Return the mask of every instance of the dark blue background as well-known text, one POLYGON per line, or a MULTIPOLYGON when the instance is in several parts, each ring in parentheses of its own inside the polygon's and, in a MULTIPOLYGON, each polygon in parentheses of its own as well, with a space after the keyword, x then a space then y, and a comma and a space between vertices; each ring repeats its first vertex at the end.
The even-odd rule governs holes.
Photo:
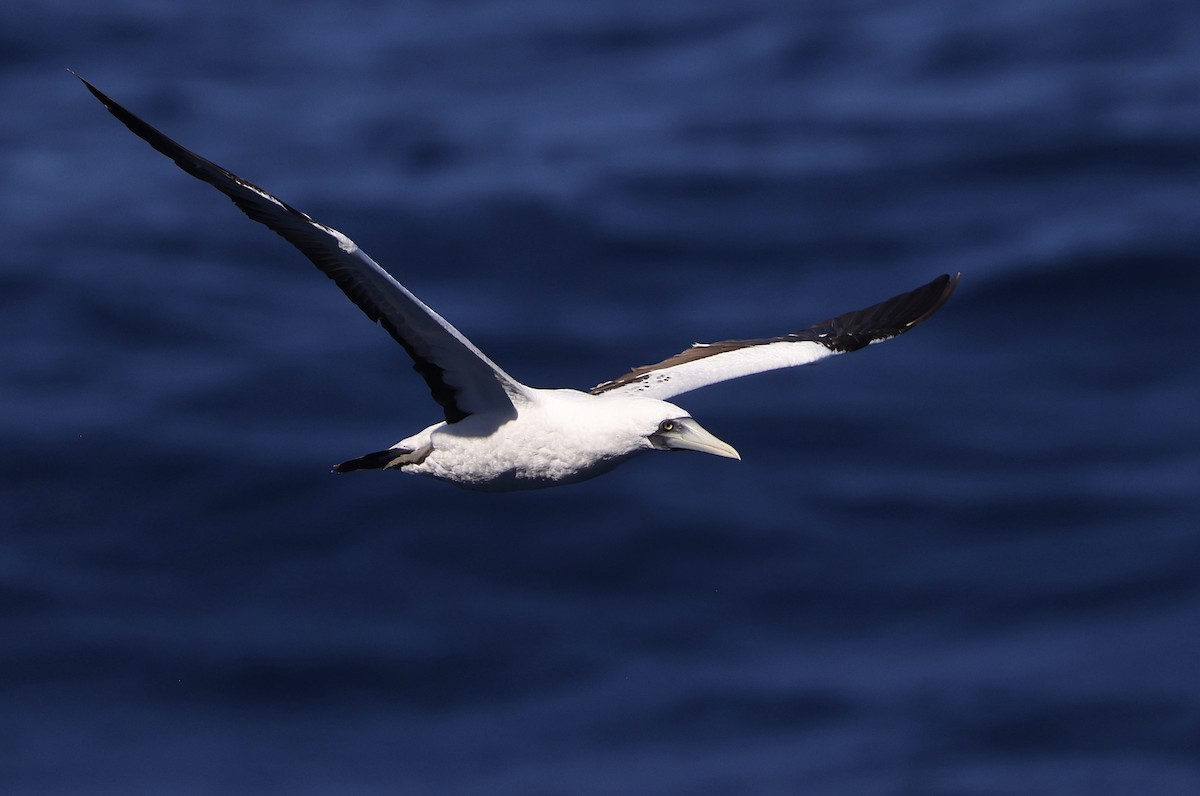
POLYGON ((1194 348, 1200 292, 1200 14, 1190 3, 1078 0, 967 2, 618 1, 382 2, 9 3, 0 40, 0 791, 16 794, 1112 794, 1200 793, 1200 360, 1194 348), (348 234, 511 372, 534 385, 586 387, 695 341, 777 334, 961 270, 961 288, 939 316, 911 335, 816 368, 754 377, 679 399, 745 460, 651 455, 591 483, 533 494, 484 496, 397 474, 329 475, 332 463, 388 445, 439 417, 403 353, 298 254, 122 129, 64 69, 71 66, 168 133, 348 234))

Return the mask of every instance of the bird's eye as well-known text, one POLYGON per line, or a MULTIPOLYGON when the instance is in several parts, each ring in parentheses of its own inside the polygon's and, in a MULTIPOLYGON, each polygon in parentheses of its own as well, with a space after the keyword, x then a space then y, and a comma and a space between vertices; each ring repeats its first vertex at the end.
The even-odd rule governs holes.
POLYGON ((675 428, 675 424, 672 420, 666 420, 661 422, 659 427, 659 431, 663 433, 670 432, 675 428))

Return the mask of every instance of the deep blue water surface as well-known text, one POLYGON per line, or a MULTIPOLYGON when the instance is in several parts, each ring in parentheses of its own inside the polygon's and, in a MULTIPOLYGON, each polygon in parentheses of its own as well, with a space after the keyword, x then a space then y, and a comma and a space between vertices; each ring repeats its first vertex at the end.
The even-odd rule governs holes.
POLYGON ((1200 794, 1200 361, 1200 14, 1188 3, 1149 0, 601 2, 594 1, 74 3, 9 1, 0 21, 0 793, 49 794, 1181 794, 1200 794), (127 133, 64 69, 74 68, 170 134, 349 235, 517 377, 535 385, 586 387, 699 340, 776 335, 961 270, 961 288, 939 315, 911 335, 823 365, 715 386, 678 401, 743 453, 742 463, 696 455, 648 456, 586 485, 493 497, 392 473, 329 474, 331 464, 393 443, 439 417, 401 350, 291 248, 127 133))

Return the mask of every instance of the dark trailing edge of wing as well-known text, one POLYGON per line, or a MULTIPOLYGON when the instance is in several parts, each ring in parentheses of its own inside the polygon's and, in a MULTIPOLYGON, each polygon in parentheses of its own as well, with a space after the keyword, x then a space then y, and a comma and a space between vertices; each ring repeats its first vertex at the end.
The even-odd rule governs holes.
POLYGON ((943 274, 925 285, 863 309, 842 314, 832 319, 814 324, 806 329, 776 337, 744 340, 731 340, 695 346, 658 363, 638 367, 612 381, 607 381, 592 388, 591 394, 599 394, 644 379, 651 373, 712 356, 749 347, 784 342, 816 342, 837 353, 855 351, 877 341, 889 339, 910 330, 932 316, 948 299, 956 287, 959 277, 943 274))
POLYGON ((342 290, 371 320, 379 323, 405 350, 414 362, 414 369, 426 382, 434 399, 443 409, 446 421, 452 423, 469 416, 457 404, 455 390, 444 381, 442 369, 415 349, 410 336, 387 318, 373 294, 372 287, 349 272, 339 259, 339 242, 329 230, 311 217, 229 171, 180 145, 129 111, 77 74, 72 72, 107 110, 131 131, 190 175, 215 187, 227 196, 251 219, 268 227, 301 251, 313 264, 335 282, 342 290))

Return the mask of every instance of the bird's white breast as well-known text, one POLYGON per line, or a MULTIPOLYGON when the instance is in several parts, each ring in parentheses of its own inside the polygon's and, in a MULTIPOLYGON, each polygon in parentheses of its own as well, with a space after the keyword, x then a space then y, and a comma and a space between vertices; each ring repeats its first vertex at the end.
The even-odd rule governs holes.
POLYGON ((634 398, 623 401, 605 400, 574 390, 535 390, 531 401, 521 403, 516 418, 499 423, 486 414, 473 415, 454 424, 439 423, 400 443, 406 447, 418 447, 428 442, 433 449, 421 463, 403 466, 403 471, 443 479, 468 488, 496 491, 551 486, 587 479, 613 468, 632 455, 647 449, 645 434, 654 429, 654 420, 643 420, 638 412, 628 410, 662 402, 634 398))

